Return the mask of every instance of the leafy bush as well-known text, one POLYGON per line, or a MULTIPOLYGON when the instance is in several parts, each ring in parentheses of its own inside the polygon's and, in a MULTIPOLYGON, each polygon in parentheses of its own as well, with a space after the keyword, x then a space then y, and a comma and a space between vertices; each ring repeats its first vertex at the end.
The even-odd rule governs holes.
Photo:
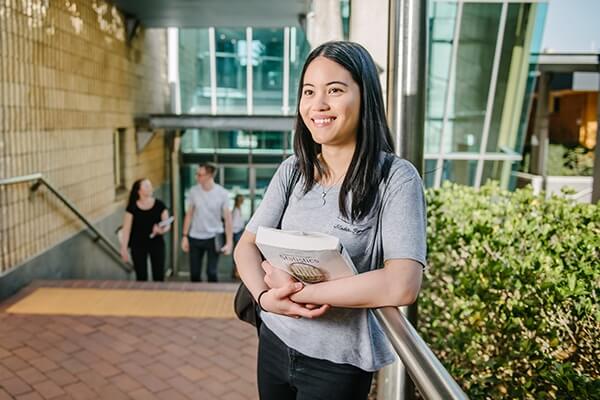
POLYGON ((594 151, 585 148, 581 146, 570 148, 562 145, 550 144, 548 150, 547 174, 551 176, 592 176, 594 163, 594 151))
POLYGON ((419 331, 445 366, 472 399, 551 399, 555 398, 582 399, 600 398, 600 306, 598 300, 600 288, 600 206, 573 203, 563 198, 553 197, 547 200, 533 194, 529 188, 507 193, 493 183, 478 189, 451 184, 427 192, 428 206, 428 223, 429 267, 419 301, 419 331))

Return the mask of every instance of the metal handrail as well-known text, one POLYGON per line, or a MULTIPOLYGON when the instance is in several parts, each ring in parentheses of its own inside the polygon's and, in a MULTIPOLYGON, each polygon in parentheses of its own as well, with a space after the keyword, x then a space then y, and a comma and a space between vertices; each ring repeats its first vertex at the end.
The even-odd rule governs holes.
POLYGON ((468 400, 467 396, 441 363, 400 310, 394 307, 385 307, 374 310, 375 314, 392 345, 396 351, 412 380, 425 399, 430 400, 468 400))
POLYGON ((90 221, 64 196, 50 183, 39 173, 36 174, 0 179, 0 186, 31 182, 35 182, 31 185, 30 190, 32 193, 37 191, 37 189, 43 184, 52 193, 84 223, 96 236, 95 241, 99 241, 103 242, 116 258, 119 262, 119 265, 125 272, 130 273, 134 271, 130 263, 122 261, 119 250, 114 244, 110 242, 108 238, 94 227, 90 221))

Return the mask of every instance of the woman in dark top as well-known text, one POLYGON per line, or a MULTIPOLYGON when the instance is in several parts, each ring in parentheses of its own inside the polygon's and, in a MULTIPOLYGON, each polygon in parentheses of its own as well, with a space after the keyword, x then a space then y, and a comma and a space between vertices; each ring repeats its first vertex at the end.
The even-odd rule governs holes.
POLYGON ((129 199, 124 218, 121 242, 121 257, 126 263, 129 259, 128 246, 131 250, 131 256, 136 272, 136 278, 139 282, 148 280, 147 267, 147 259, 149 254, 151 260, 153 281, 164 281, 165 247, 163 235, 170 230, 170 225, 160 227, 159 223, 168 219, 168 210, 162 201, 153 197, 153 190, 151 182, 146 178, 135 181, 130 192, 129 199))

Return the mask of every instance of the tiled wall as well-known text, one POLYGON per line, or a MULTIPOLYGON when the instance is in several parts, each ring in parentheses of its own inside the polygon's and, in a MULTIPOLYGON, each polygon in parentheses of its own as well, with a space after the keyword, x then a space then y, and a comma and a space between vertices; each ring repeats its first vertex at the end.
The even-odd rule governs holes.
MULTIPOLYGON (((135 147, 134 116, 141 114, 165 112, 168 108, 166 31, 138 29, 131 43, 127 43, 123 16, 111 4, 99 1, 1 0, 0 5, 0 179, 40 172, 72 201, 92 221, 100 219, 123 206, 123 195, 116 195, 114 179, 114 153, 113 134, 116 128, 126 128, 125 161, 125 182, 128 187, 136 179, 143 176, 150 178, 156 187, 164 181, 164 136, 160 131, 142 153, 137 154, 135 147)), ((24 261, 80 231, 83 225, 44 188, 30 200, 27 183, 0 187, 0 276, 24 261)))

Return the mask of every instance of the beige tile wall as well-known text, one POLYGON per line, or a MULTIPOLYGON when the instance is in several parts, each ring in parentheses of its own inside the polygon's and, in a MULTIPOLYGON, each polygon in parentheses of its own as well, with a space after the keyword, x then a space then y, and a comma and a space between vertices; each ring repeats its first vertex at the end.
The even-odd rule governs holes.
MULTIPOLYGON (((125 177, 128 186, 139 177, 149 177, 157 187, 164 179, 164 137, 160 131, 142 153, 137 154, 135 147, 134 116, 142 114, 168 111, 168 101, 166 31, 139 29, 130 44, 125 41, 124 17, 109 3, 98 1, 75 1, 1 0, 0 5, 0 179, 40 172, 73 202, 89 219, 98 220, 123 206, 122 198, 115 195, 113 133, 116 128, 126 128, 125 177)), ((45 189, 30 198, 27 184, 0 187, 0 274, 5 273, 22 262, 80 231, 83 225, 45 189)))

